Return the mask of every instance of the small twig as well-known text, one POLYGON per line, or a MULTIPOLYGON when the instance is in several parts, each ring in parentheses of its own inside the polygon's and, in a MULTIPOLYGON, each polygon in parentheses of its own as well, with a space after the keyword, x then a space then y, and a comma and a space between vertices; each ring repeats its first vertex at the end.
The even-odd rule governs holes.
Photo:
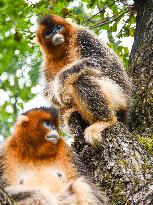
POLYGON ((94 25, 89 28, 93 29, 91 28, 96 28, 100 26, 102 26, 106 24, 113 23, 111 22, 115 21, 123 16, 124 14, 129 12, 129 10, 125 10, 123 13, 120 12, 112 17, 106 20, 94 25), (120 15, 117 14, 122 13, 120 15), (114 16, 118 15, 117 16, 117 17, 114 16))
POLYGON ((97 15, 105 11, 106 9, 107 8, 112 6, 113 4, 114 6, 115 1, 111 4, 110 4, 103 9, 98 12, 92 16, 83 21, 83 23, 84 23, 90 20, 96 16, 97 15))

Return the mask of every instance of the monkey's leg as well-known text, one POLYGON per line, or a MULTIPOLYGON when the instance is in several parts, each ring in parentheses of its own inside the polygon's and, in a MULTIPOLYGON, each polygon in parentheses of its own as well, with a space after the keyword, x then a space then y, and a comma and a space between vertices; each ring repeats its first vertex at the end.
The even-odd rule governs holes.
POLYGON ((115 115, 113 118, 106 122, 105 121, 101 122, 94 123, 94 124, 88 127, 85 131, 85 137, 86 141, 90 143, 91 144, 95 144, 101 141, 101 132, 105 129, 111 126, 116 123, 116 120, 117 122, 115 115))
POLYGON ((96 141, 100 141, 101 139, 101 133, 104 129, 113 125, 116 121, 117 120, 115 114, 111 105, 111 103, 108 98, 103 92, 102 88, 100 85, 93 81, 93 79, 87 76, 80 76, 77 81, 73 84, 73 95, 72 97, 73 103, 77 108, 78 111, 82 116, 91 126, 87 127, 85 131, 85 137, 86 141, 92 144, 96 143, 96 141))

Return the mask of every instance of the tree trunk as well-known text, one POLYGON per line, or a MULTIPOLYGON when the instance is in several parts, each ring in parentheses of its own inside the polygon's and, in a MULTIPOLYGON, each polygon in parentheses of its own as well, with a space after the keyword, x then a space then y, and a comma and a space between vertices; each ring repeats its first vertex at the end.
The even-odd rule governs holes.
MULTIPOLYGON (((102 132, 102 141, 97 147, 93 147, 86 143, 85 142, 83 134, 85 127, 82 127, 83 123, 81 116, 77 113, 68 121, 74 136, 73 148, 85 165, 88 176, 92 178, 94 182, 98 184, 112 202, 116 205, 121 204, 125 205, 138 204, 144 205, 153 204, 153 156, 147 152, 135 138, 129 132, 124 125, 118 122, 112 127, 102 132)), ((152 86, 153 62, 153 0, 135 0, 135 4, 137 11, 136 28, 135 39, 130 58, 130 68, 129 66, 130 73, 133 79, 133 110, 131 113, 131 124, 132 130, 139 134, 150 136, 153 130, 153 109, 151 109, 151 104, 153 101, 153 90, 152 86)))
POLYGON ((102 140, 100 144, 94 147, 86 143, 83 136, 84 128, 80 127, 83 125, 81 116, 76 112, 69 121, 69 125, 74 136, 73 148, 77 154, 79 158, 84 164, 86 169, 84 170, 80 170, 83 174, 86 173, 97 184, 101 187, 102 191, 105 191, 107 196, 111 202, 115 203, 115 205, 121 204, 125 205, 126 204, 151 204, 151 200, 153 200, 153 191, 151 185, 153 185, 151 181, 153 177, 153 169, 152 165, 153 159, 151 155, 147 153, 144 149, 132 136, 124 125, 118 122, 113 127, 109 128, 102 132, 102 140), (141 202, 144 200, 144 203, 141 202))
POLYGON ((131 126, 134 131, 142 135, 149 136, 153 133, 153 0, 135 0, 135 5, 137 12, 135 37, 130 58, 130 63, 129 70, 133 80, 133 110, 131 113, 131 126))

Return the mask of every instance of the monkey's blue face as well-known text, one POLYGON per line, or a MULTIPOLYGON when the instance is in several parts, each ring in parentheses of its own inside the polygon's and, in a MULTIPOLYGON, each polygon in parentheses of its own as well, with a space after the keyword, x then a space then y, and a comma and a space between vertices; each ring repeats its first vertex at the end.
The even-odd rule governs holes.
POLYGON ((45 42, 46 44, 47 45, 54 46, 58 46, 63 44, 65 41, 64 35, 62 34, 64 29, 64 26, 62 22, 57 20, 54 16, 45 16, 40 22, 40 29, 38 29, 37 36, 39 38, 39 42, 40 42, 44 45, 45 42))
POLYGON ((52 25, 44 31, 44 35, 45 39, 51 39, 51 40, 53 44, 53 45, 57 46, 62 45, 65 41, 64 37, 61 33, 63 29, 63 26, 61 25, 52 25))
POLYGON ((43 125, 48 131, 47 135, 45 136, 46 140, 53 143, 54 144, 56 144, 57 143, 59 139, 59 135, 56 129, 56 127, 55 122, 51 121, 47 121, 49 120, 45 121, 44 120, 43 125))
POLYGON ((50 28, 47 28, 44 32, 45 39, 46 38, 53 38, 54 35, 58 34, 63 30, 63 26, 61 25, 52 25, 54 26, 50 26, 50 28))

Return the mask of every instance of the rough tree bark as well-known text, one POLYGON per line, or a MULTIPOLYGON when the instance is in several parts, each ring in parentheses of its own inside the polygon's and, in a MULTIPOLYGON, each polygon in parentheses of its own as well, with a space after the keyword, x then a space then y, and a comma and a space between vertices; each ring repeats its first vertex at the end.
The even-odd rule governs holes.
MULTIPOLYGON (((111 202, 116 205, 119 204, 143 204, 141 205, 153 204, 153 156, 147 152, 125 127, 124 125, 118 122, 112 127, 106 130, 102 134, 102 143, 95 147, 91 147, 90 145, 85 143, 83 136, 84 126, 81 116, 77 113, 75 113, 70 120, 69 123, 74 136, 73 148, 80 158, 84 163, 86 167, 87 175, 92 178, 94 182, 96 182, 107 195, 111 202)), ((153 126, 152 121, 153 113, 151 107, 151 103, 153 100, 153 90, 152 86, 153 60, 153 0, 135 0, 135 6, 137 10, 136 28, 135 39, 130 58, 130 72, 133 79, 133 107, 131 121, 130 123, 133 131, 140 135, 144 135, 151 136, 153 126)))
POLYGON ((131 116, 132 118, 132 130, 140 134, 150 136, 153 132, 153 108, 152 110, 153 104, 153 0, 135 0, 135 7, 137 11, 136 28, 135 37, 133 46, 130 58, 130 63, 129 70, 132 77, 134 86, 133 89, 133 111, 131 116))
MULTIPOLYGON (((94 147, 86 143, 85 142, 83 135, 82 121, 81 116, 76 112, 71 118, 69 122, 70 127, 73 132, 74 138, 73 148, 82 162, 85 164, 86 174, 97 184, 101 187, 102 191, 105 191, 108 197, 111 202, 116 205, 121 204, 125 205, 136 204, 143 204, 145 205, 153 203, 153 188, 152 190, 153 182, 153 166, 152 168, 153 157, 148 153, 144 149, 134 138, 129 132, 124 125, 118 122, 112 127, 102 132, 102 140, 100 144, 94 147)), ((84 174, 84 170, 80 170, 83 174, 84 174)))

